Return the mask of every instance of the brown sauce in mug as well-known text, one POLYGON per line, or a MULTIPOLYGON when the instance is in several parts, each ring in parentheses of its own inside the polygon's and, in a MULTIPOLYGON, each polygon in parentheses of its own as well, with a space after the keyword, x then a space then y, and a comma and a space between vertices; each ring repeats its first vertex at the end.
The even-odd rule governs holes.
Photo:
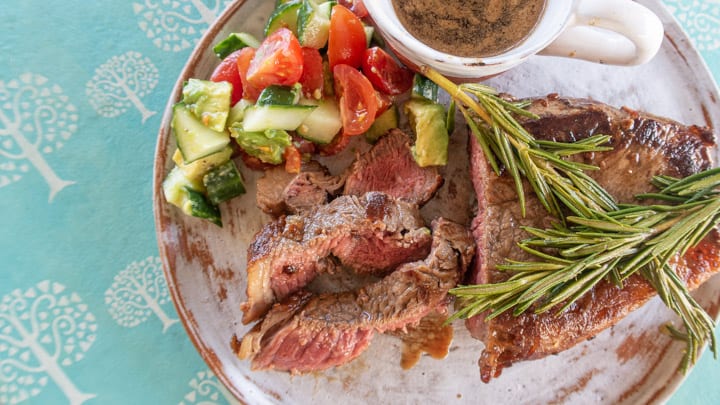
POLYGON ((392 0, 394 8, 401 22, 411 35, 431 47, 448 54, 467 57, 478 57, 498 55, 518 45, 532 32, 543 13, 546 0, 392 0))

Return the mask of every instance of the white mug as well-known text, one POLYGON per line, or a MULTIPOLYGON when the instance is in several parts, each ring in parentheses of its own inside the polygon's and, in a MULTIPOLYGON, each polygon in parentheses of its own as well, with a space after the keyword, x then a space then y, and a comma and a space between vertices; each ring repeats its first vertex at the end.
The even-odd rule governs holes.
POLYGON ((385 40, 387 44, 403 62, 416 69, 428 65, 444 75, 460 81, 478 80, 496 75, 521 63, 536 54, 576 58, 598 63, 628 66, 642 64, 652 59, 659 49, 664 36, 664 30, 661 21, 651 10, 631 0, 547 0, 543 14, 532 33, 522 42, 513 48, 499 55, 480 58, 455 56, 435 50, 412 36, 399 21, 391 0, 372 0, 364 2, 375 27, 385 40))

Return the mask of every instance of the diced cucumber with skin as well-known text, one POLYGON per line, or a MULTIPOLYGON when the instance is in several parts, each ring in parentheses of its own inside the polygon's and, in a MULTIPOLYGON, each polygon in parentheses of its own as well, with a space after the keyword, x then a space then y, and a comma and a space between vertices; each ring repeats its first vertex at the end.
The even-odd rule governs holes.
POLYGON ((302 5, 298 11, 297 28, 298 39, 301 45, 305 47, 309 47, 317 49, 323 48, 328 41, 330 24, 329 12, 324 9, 331 9, 330 2, 323 3, 323 6, 327 3, 330 7, 321 7, 310 0, 303 0, 302 5))
POLYGON ((233 88, 229 82, 224 81, 220 82, 216 82, 191 78, 185 84, 183 88, 183 102, 192 113, 199 118, 202 123, 211 129, 217 131, 224 131, 230 108, 231 96, 233 88))
POLYGON ((246 109, 243 120, 243 130, 250 132, 257 132, 269 129, 296 130, 302 123, 312 112, 317 106, 301 105, 263 105, 265 106, 254 105, 246 109))
POLYGON ((203 178, 203 183, 206 189, 208 198, 210 202, 216 205, 231 199, 246 192, 242 176, 236 165, 232 160, 231 159, 207 173, 203 178))
POLYGON ((229 134, 225 131, 216 131, 206 126, 182 103, 178 103, 173 108, 173 114, 171 125, 178 147, 182 154, 183 159, 186 164, 190 163, 220 151, 228 145, 230 141, 229 134))
POLYGON ((412 98, 404 104, 404 111, 416 136, 415 144, 412 148, 413 156, 416 162, 420 167, 446 165, 448 157, 448 151, 449 137, 445 123, 446 115, 444 107, 442 105, 423 98, 412 98))
POLYGON ((187 178, 193 181, 200 181, 204 175, 214 168, 230 160, 233 152, 233 149, 229 146, 227 146, 220 151, 190 163, 185 163, 180 151, 176 150, 173 156, 173 160, 187 178))
POLYGON ((311 112, 297 129, 297 134, 313 142, 320 144, 329 144, 342 128, 342 121, 338 105, 334 98, 326 98, 318 101, 310 100, 302 100, 300 104, 313 104, 317 103, 317 108, 311 112))
POLYGON ((222 226, 219 210, 205 198, 203 180, 194 180, 188 179, 180 168, 176 166, 170 172, 163 182, 162 186, 164 196, 167 202, 180 208, 184 214, 209 220, 219 226, 222 226))
POLYGON ((228 128, 234 124, 243 120, 245 111, 247 108, 253 105, 252 103, 245 99, 242 99, 236 103, 231 109, 228 117, 227 122, 228 128))
POLYGON ((237 125, 231 128, 237 143, 246 153, 257 158, 266 163, 275 164, 279 164, 283 162, 283 154, 286 148, 292 144, 292 139, 288 133, 284 130, 270 129, 264 131, 252 132, 243 129, 242 125, 237 125))
POLYGON ((295 0, 280 4, 279 4, 270 16, 265 27, 264 33, 265 37, 270 35, 277 30, 284 27, 290 29, 295 34, 297 34, 297 28, 298 12, 302 4, 302 0, 295 0))
POLYGON ((302 87, 298 82, 293 86, 289 86, 271 85, 262 90, 255 105, 261 106, 270 105, 283 105, 288 106, 297 104, 300 99, 302 91, 302 87))
POLYGON ((397 107, 393 104, 382 114, 376 118, 372 125, 365 134, 366 140, 371 143, 374 143, 383 136, 390 130, 399 126, 399 115, 397 107))
POLYGON ((213 47, 213 51, 219 59, 224 59, 229 55, 238 50, 247 47, 258 48, 260 44, 259 40, 249 33, 242 32, 240 33, 232 33, 227 37, 213 47))
POLYGON ((437 84, 433 82, 429 79, 419 74, 415 74, 412 88, 411 97, 416 98, 424 98, 433 102, 438 103, 439 99, 439 88, 437 84))

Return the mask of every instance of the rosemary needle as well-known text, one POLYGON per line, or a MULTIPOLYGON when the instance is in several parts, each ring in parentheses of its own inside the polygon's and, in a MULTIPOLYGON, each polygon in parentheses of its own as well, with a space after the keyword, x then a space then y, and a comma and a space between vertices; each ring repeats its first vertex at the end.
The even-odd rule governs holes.
POLYGON ((717 356, 717 347, 714 334, 714 322, 691 296, 685 284, 674 271, 670 263, 673 257, 684 254, 699 242, 720 223, 720 168, 715 168, 679 180, 665 176, 654 178, 653 184, 660 188, 659 192, 639 195, 638 198, 651 198, 673 203, 673 205, 626 205, 612 212, 599 213, 592 219, 570 216, 566 218, 568 225, 559 225, 552 229, 525 228, 532 238, 520 242, 520 248, 539 259, 532 262, 507 261, 496 268, 513 273, 507 281, 494 284, 458 287, 450 291, 459 298, 459 308, 452 319, 470 317, 489 310, 489 320, 510 309, 517 315, 531 309, 537 313, 553 310, 560 314, 600 281, 606 279, 612 280, 621 285, 625 279, 637 273, 650 283, 665 304, 680 317, 685 327, 685 333, 669 327, 672 336, 684 339, 687 346, 682 366, 685 370, 697 360, 701 348, 708 342, 713 353, 717 356))

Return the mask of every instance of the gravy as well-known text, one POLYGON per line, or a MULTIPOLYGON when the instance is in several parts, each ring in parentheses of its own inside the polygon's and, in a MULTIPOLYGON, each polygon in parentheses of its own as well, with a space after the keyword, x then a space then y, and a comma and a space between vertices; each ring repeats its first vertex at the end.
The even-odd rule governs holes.
POLYGON ((468 57, 480 57, 498 55, 518 45, 532 32, 542 15, 547 0, 392 0, 394 9, 404 27, 417 39, 435 49, 453 55, 468 57))

